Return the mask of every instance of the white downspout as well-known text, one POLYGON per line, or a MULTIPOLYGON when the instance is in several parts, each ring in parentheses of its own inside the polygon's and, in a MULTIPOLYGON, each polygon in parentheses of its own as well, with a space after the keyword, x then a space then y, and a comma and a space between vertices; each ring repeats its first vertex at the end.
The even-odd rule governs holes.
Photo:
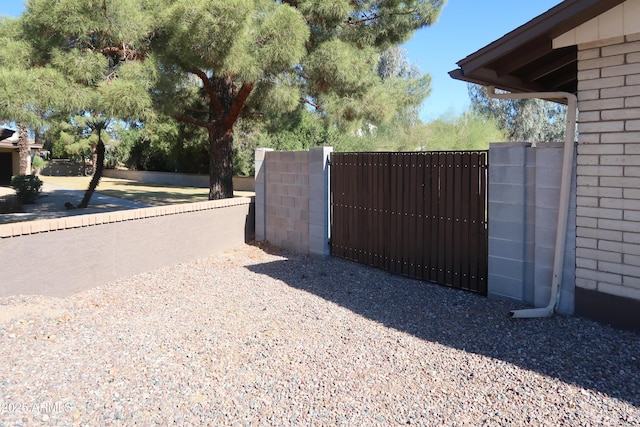
POLYGON ((575 136, 577 109, 577 97, 573 94, 565 92, 512 93, 497 94, 493 85, 487 88, 489 97, 499 99, 529 99, 533 98, 546 99, 566 99, 568 103, 566 125, 566 132, 563 156, 562 175, 560 193, 559 207, 552 282, 550 299, 546 307, 511 311, 509 315, 515 318, 528 318, 547 317, 553 314, 559 300, 563 269, 567 226, 570 197, 570 190, 573 167, 573 161, 575 146, 575 136))

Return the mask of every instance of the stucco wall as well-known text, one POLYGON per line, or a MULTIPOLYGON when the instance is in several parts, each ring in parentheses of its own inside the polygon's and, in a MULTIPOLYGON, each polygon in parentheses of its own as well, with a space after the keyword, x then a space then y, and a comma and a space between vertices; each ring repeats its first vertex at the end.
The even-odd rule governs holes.
MULTIPOLYGON (((134 180, 135 181, 163 185, 186 186, 190 187, 209 188, 209 175, 148 171, 136 171, 116 169, 106 169, 103 174, 106 177, 134 180)), ((254 177, 238 176, 233 176, 234 191, 247 191, 251 192, 255 191, 255 182, 254 177)))
POLYGON ((611 323, 640 328, 640 34, 578 45, 579 135, 578 156, 576 284, 576 312, 611 323), (609 297, 598 299, 603 293, 609 297))
POLYGON ((80 163, 62 159, 50 159, 48 163, 47 167, 43 168, 40 174, 46 176, 85 176, 85 170, 80 163))
POLYGON ((38 294, 62 297, 124 277, 192 259, 204 257, 238 246, 251 239, 254 229, 253 198, 234 198, 215 201, 147 208, 0 225, 0 293, 0 297, 19 294, 38 294))

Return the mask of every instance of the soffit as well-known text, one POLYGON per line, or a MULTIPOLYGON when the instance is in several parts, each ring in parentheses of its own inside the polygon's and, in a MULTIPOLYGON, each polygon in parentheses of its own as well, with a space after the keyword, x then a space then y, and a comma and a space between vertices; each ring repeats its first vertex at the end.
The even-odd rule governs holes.
POLYGON ((577 46, 574 45, 553 49, 553 39, 562 35, 622 3, 625 0, 566 0, 553 8, 458 62, 459 68, 449 73, 452 78, 487 86, 492 85, 511 92, 534 92, 559 91, 577 93, 577 46))

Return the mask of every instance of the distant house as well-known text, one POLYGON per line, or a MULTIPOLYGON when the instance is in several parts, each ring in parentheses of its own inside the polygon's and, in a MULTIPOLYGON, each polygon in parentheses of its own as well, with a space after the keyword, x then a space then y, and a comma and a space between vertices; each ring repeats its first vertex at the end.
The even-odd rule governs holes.
POLYGON ((459 68, 450 73, 452 78, 515 92, 538 92, 561 91, 578 95, 578 129, 575 246, 575 314, 591 318, 614 325, 640 331, 640 0, 566 0, 553 8, 458 62, 459 68))
MULTIPOLYGON (((19 150, 17 144, 17 134, 15 131, 5 128, 0 128, 0 185, 10 185, 11 177, 19 173, 19 150)), ((33 154, 43 147, 30 141, 31 152, 33 154)), ((30 172, 31 158, 29 158, 28 169, 28 173, 30 172)))

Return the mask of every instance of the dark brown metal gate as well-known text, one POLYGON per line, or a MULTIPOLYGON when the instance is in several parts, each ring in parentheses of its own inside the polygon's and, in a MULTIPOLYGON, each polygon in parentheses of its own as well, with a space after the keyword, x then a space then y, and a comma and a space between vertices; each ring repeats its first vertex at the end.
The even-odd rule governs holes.
POLYGON ((335 256, 345 258, 407 276, 484 294, 487 292, 487 151, 470 152, 364 153, 331 153, 331 253, 335 256))

